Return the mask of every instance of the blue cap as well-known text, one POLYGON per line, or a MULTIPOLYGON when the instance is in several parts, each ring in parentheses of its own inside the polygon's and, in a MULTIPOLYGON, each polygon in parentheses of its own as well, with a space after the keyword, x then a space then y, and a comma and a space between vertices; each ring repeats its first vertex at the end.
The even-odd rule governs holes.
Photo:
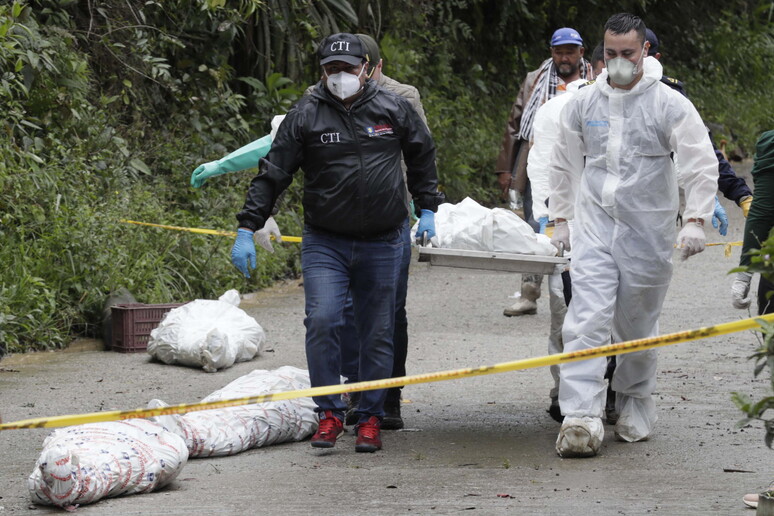
POLYGON ((574 29, 566 27, 555 30, 550 43, 552 47, 566 44, 579 45, 583 45, 583 41, 578 32, 574 29))

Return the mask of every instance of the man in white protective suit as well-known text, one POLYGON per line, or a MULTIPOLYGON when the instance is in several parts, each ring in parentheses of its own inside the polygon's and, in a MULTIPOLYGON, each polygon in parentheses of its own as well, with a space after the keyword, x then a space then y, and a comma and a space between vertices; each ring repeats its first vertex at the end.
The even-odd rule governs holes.
MULTIPOLYGON (((685 225, 676 237, 682 260, 705 249, 704 220, 712 216, 719 169, 704 123, 690 101, 661 82, 662 68, 656 59, 648 56, 644 21, 633 15, 624 13, 611 16, 605 24, 604 40, 606 68, 593 85, 580 89, 561 112, 560 137, 554 148, 549 169, 549 210, 556 223, 552 242, 572 250, 572 297, 562 331, 565 353, 610 344, 612 334, 618 342, 658 335, 658 319, 672 274, 672 259, 678 201, 677 179, 671 165, 671 153, 678 155, 686 192, 685 225), (567 221, 574 218, 572 241, 567 221)), ((565 417, 555 447, 561 457, 587 457, 596 455, 605 436, 601 418, 605 404, 606 386, 603 378, 607 361, 604 357, 560 365, 559 405, 565 417)), ((656 382, 656 350, 619 355, 612 386, 616 393, 616 409, 620 415, 615 427, 615 437, 628 442, 647 440, 657 419, 652 393, 656 382)))
MULTIPOLYGON (((527 160, 527 172, 532 191, 531 199, 533 217, 537 220, 549 220, 548 198, 550 194, 549 181, 549 163, 553 148, 559 137, 561 111, 582 85, 594 84, 583 79, 579 79, 566 85, 566 92, 562 95, 551 98, 538 109, 533 122, 532 141, 527 160)), ((564 281, 568 273, 566 266, 562 265, 548 278, 549 304, 551 314, 548 347, 549 354, 563 353, 562 328, 569 301, 569 281, 564 281)), ((559 383, 559 365, 554 365, 549 368, 554 382, 549 394, 551 401, 548 412, 558 423, 563 421, 558 401, 559 383)))

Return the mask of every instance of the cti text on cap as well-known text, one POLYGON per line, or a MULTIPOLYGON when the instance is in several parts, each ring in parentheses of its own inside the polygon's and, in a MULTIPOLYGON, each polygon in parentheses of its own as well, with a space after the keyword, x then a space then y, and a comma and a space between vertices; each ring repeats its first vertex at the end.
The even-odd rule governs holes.
POLYGON ((336 33, 325 38, 320 44, 318 48, 318 54, 321 65, 334 61, 342 61, 352 65, 359 65, 366 57, 366 50, 360 39, 355 35, 348 33, 336 33))

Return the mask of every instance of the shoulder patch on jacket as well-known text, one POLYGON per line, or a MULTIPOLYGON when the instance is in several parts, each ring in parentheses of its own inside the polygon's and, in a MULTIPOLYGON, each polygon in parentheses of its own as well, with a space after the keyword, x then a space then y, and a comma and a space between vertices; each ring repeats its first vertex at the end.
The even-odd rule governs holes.
POLYGON ((592 85, 597 81, 594 80, 590 80, 586 82, 578 87, 578 89, 584 88, 584 87, 592 85))
POLYGON ((675 78, 664 75, 660 79, 662 83, 666 84, 666 85, 682 94, 682 95, 687 97, 684 86, 683 82, 675 78))

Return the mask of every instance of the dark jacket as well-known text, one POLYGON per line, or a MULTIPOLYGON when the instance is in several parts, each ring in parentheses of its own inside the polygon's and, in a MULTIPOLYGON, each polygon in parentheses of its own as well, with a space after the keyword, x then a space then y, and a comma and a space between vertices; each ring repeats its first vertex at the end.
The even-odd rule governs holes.
POLYGON ((260 161, 259 174, 252 180, 243 209, 237 216, 240 226, 255 230, 262 228, 280 193, 290 185, 294 173, 300 168, 304 170, 304 187, 303 202, 305 222, 312 227, 333 233, 360 238, 375 237, 398 227, 406 221, 405 186, 400 164, 402 152, 407 168, 408 190, 420 208, 435 211, 444 198, 437 190, 434 143, 426 126, 407 100, 384 90, 368 80, 363 93, 348 110, 319 83, 311 94, 294 105, 279 128, 268 155, 260 161))

